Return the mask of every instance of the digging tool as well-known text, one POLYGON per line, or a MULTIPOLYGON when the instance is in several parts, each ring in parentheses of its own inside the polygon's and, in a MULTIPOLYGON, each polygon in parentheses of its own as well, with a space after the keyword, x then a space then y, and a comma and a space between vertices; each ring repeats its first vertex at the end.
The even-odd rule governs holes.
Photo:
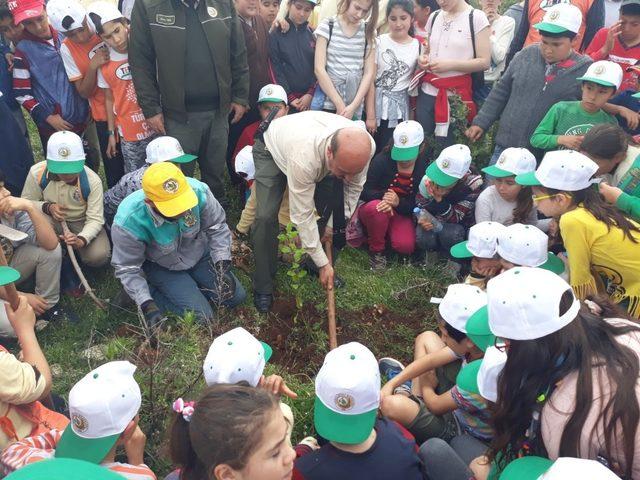
MULTIPOLYGON (((0 236, 4 237, 13 242, 18 242, 24 240, 29 236, 26 233, 19 231, 2 224, 0 224, 0 236)), ((8 303, 14 311, 18 308, 20 300, 14 283, 4 285, 8 303)), ((0 266, 9 266, 3 250, 0 245, 0 266)))
MULTIPOLYGON (((87 293, 94 302, 100 309, 105 310, 107 309, 106 305, 95 295, 80 267, 73 248, 72 246, 67 244, 67 250, 74 269, 87 293)), ((60 221, 63 233, 66 236, 70 231, 67 224, 65 220, 60 221)))
MULTIPOLYGON (((337 334, 336 321, 335 298, 335 292, 334 288, 328 288, 327 291, 328 317, 328 329, 330 350, 337 348, 337 334)), ((333 264, 332 259, 332 243, 329 241, 325 243, 325 252, 328 258, 329 264, 333 264)))

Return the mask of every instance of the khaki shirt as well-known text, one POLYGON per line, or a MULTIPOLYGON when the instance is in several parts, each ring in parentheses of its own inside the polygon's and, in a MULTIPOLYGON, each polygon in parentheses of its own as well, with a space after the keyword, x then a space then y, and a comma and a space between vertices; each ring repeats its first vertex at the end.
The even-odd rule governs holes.
MULTIPOLYGON (((326 154, 330 137, 336 131, 342 128, 355 126, 353 121, 337 115, 319 111, 309 111, 279 118, 273 121, 264 135, 265 144, 279 169, 286 175, 289 192, 290 214, 292 223, 296 225, 303 246, 314 262, 320 268, 329 262, 322 247, 316 221, 314 197, 316 184, 330 174, 326 154)), ((366 179, 368 164, 367 167, 350 182, 344 182, 345 215, 348 219, 356 208, 359 197, 366 179)), ((370 158, 375 154, 375 144, 372 138, 370 158)))
POLYGON ((87 175, 90 187, 90 193, 86 201, 82 197, 79 185, 69 185, 61 181, 50 180, 43 191, 40 186, 40 180, 43 168, 47 165, 45 160, 32 166, 26 179, 21 196, 32 201, 43 203, 48 202, 57 203, 66 208, 65 214, 67 222, 84 222, 84 226, 77 235, 90 242, 99 234, 104 224, 103 195, 103 187, 100 177, 86 166, 84 168, 87 175))

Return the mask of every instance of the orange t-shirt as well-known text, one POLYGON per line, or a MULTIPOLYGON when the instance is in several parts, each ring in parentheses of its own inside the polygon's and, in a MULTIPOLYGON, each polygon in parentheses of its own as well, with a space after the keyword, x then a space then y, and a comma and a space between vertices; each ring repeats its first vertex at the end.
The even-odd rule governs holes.
POLYGON ((143 113, 137 101, 137 97, 128 61, 128 54, 122 54, 110 49, 110 62, 102 66, 98 74, 98 87, 111 89, 114 101, 113 108, 119 133, 122 139, 132 142, 143 140, 152 135, 153 131, 146 121, 143 113))
MULTIPOLYGON (((89 68, 90 62, 98 48, 107 48, 97 35, 94 34, 90 41, 84 44, 75 43, 67 39, 64 40, 60 51, 68 78, 72 82, 82 79, 85 75, 89 68)), ((104 90, 96 86, 92 96, 88 99, 91 108, 92 118, 96 121, 107 121, 104 90)))
POLYGON ((582 22, 578 34, 575 38, 573 44, 576 49, 579 49, 586 27, 586 21, 588 12, 595 0, 529 0, 528 9, 529 31, 524 44, 525 47, 533 43, 537 43, 541 41, 540 34, 534 25, 541 22, 547 10, 556 5, 562 3, 568 3, 578 7, 582 14, 582 22))

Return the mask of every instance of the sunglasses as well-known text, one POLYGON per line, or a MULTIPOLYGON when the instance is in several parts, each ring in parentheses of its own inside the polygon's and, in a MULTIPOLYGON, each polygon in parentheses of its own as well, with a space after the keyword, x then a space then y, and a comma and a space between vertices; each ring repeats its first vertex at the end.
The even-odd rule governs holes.
POLYGON ((558 196, 563 196, 570 197, 570 196, 564 193, 555 193, 557 194, 539 195, 532 195, 531 197, 533 202, 539 202, 539 201, 551 198, 558 196))

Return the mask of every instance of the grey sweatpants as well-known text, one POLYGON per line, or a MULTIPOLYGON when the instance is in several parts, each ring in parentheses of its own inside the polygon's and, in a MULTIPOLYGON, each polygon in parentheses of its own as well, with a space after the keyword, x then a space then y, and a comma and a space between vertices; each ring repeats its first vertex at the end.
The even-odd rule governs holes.
POLYGON ((15 249, 9 265, 20 272, 21 280, 26 280, 35 273, 35 294, 41 296, 46 300, 49 307, 51 307, 58 303, 60 291, 60 273, 62 258, 60 244, 54 250, 47 250, 41 247, 30 244, 24 244, 15 249))

